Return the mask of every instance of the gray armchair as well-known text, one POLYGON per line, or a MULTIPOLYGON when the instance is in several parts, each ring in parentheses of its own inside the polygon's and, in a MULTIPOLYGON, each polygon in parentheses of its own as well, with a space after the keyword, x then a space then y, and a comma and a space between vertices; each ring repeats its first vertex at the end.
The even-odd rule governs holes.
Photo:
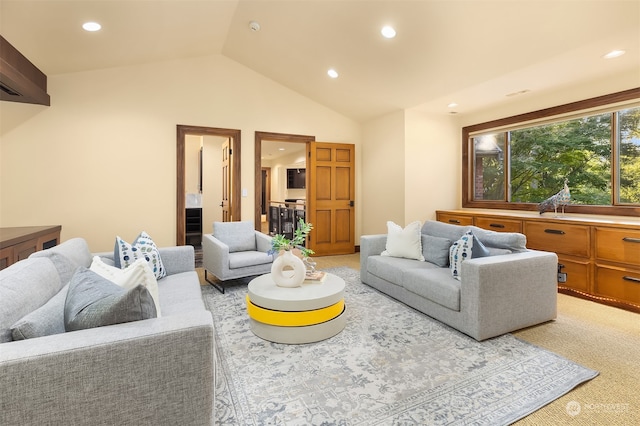
POLYGON ((267 253, 271 248, 271 237, 254 229, 253 222, 247 221, 239 222, 213 222, 213 234, 204 234, 202 241, 204 274, 206 281, 224 293, 224 282, 233 279, 269 273, 274 259, 273 255, 267 253), (209 280, 208 273, 213 274, 220 282, 209 280))

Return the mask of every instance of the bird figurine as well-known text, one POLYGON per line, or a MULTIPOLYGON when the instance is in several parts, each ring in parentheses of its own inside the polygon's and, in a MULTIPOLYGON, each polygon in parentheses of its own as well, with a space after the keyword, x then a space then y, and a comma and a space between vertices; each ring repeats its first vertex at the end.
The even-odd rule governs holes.
POLYGON ((570 191, 568 185, 568 181, 566 178, 564 181, 564 186, 562 190, 542 202, 538 204, 538 208, 540 215, 549 210, 552 206, 557 217, 557 211, 558 207, 562 207, 562 213, 564 216, 564 210, 566 205, 570 203, 571 197, 570 191))

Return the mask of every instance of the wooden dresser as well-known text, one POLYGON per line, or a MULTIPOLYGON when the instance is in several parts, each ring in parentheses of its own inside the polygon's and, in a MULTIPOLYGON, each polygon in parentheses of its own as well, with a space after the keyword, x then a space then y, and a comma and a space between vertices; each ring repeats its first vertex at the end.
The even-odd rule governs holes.
POLYGON ((555 252, 559 259, 558 287, 560 292, 586 298, 591 300, 616 306, 640 313, 640 219, 631 217, 602 218, 585 215, 570 215, 555 217, 553 212, 540 215, 536 212, 527 212, 496 210, 464 209, 462 210, 436 211, 437 220, 460 225, 473 225, 486 229, 503 232, 519 232, 527 235, 527 248, 555 252))
POLYGON ((55 226, 41 226, 19 227, 12 227, 0 228, 0 270, 1 270, 14 263, 27 258, 31 254, 37 251, 49 248, 59 244, 60 240, 61 225, 55 226))

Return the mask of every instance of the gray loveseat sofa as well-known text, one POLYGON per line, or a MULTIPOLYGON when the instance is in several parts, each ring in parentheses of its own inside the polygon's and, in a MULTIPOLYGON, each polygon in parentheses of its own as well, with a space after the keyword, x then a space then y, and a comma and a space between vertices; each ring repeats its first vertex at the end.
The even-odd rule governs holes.
MULTIPOLYGON (((67 283, 78 266, 90 267, 92 256, 84 239, 74 238, 53 248, 32 254, 30 258, 16 263, 0 272, 0 425, 108 425, 159 424, 213 425, 214 377, 214 328, 211 314, 206 310, 201 296, 199 278, 194 269, 194 253, 192 246, 160 248, 159 252, 168 275, 158 280, 161 317, 119 324, 13 341, 10 327, 17 321, 68 288, 67 283)), ((104 262, 113 261, 113 253, 103 253, 104 262)))
POLYGON ((361 281, 394 298, 480 341, 509 332, 551 320, 556 317, 557 299, 557 257, 555 253, 530 250, 526 249, 526 238, 523 234, 494 232, 471 226, 459 226, 428 220, 421 228, 423 252, 427 261, 422 261, 381 255, 386 246, 387 234, 362 236, 360 241, 361 281), (448 247, 463 236, 470 229, 489 251, 489 256, 469 259, 461 263, 461 280, 454 279, 447 263, 448 247))

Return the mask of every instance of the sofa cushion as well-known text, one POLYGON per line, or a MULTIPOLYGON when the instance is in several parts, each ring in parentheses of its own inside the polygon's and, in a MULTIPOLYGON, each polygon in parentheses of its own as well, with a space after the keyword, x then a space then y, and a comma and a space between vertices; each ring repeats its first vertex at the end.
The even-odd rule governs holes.
POLYGON ((421 232, 424 234, 442 238, 448 239, 453 242, 459 240, 469 229, 469 227, 450 224, 442 222, 430 220, 431 221, 425 221, 422 227, 421 232))
POLYGON ((229 253, 229 269, 233 269, 272 263, 273 259, 273 255, 267 253, 255 251, 244 251, 238 252, 229 253))
POLYGON ((13 340, 21 340, 63 333, 65 332, 64 319, 64 309, 66 297, 69 287, 68 284, 42 306, 19 320, 11 327, 12 335, 13 340))
POLYGON ((422 250, 425 261, 432 263, 440 267, 447 267, 449 263, 449 249, 452 243, 452 241, 446 238, 442 238, 424 234, 422 234, 422 250))
POLYGON ((400 226, 391 221, 387 221, 387 226, 388 230, 386 242, 386 249, 380 254, 383 256, 388 256, 412 259, 424 261, 425 259, 422 253, 421 234, 420 232, 421 226, 420 222, 416 221, 407 225, 404 229, 400 226))
POLYGON ((60 277, 61 287, 68 283, 78 267, 89 267, 93 259, 86 241, 82 238, 74 238, 66 241, 57 246, 44 250, 35 252, 28 257, 33 258, 39 258, 43 257, 48 258, 54 263, 60 277))
POLYGON ((188 314, 199 311, 205 310, 204 302, 202 296, 201 289, 197 272, 190 271, 169 275, 158 282, 160 293, 160 303, 162 307, 162 313, 164 317, 175 315, 188 314))
POLYGON ((518 233, 497 232, 483 229, 475 226, 471 226, 470 229, 474 234, 478 240, 488 247, 510 250, 510 252, 522 252, 527 251, 526 244, 526 235, 518 233))
POLYGON ((123 269, 108 265, 98 256, 94 256, 90 269, 105 278, 126 289, 130 289, 140 284, 147 288, 153 299, 155 304, 157 317, 161 317, 159 298, 158 283, 146 260, 142 258, 138 259, 128 267, 123 269))
POLYGON ((438 267, 431 263, 418 261, 413 259, 399 258, 387 256, 375 255, 367 257, 367 271, 372 274, 387 281, 397 285, 402 286, 402 273, 409 269, 433 269, 438 267))
POLYGON ((123 269, 131 265, 139 258, 144 258, 148 263, 156 278, 159 279, 165 277, 167 274, 162 261, 160 254, 156 245, 152 239, 146 232, 142 231, 136 239, 130 244, 117 236, 114 251, 114 260, 117 267, 123 269))
POLYGON ((21 318, 43 305, 57 293, 61 288, 59 275, 52 261, 45 258, 34 258, 19 261, 0 271, 0 343, 11 341, 12 337, 11 327, 21 318))
POLYGON ((448 268, 434 268, 429 270, 421 269, 410 269, 405 271, 402 276, 402 280, 404 288, 413 293, 452 310, 460 311, 460 290, 461 286, 460 282, 452 277, 448 268))
POLYGON ((128 290, 117 285, 86 268, 80 267, 71 279, 65 303, 64 311, 65 331, 71 331, 141 320, 156 317, 155 304, 149 292, 144 286, 140 285, 128 290))
POLYGON ((249 221, 241 221, 237 222, 213 222, 213 236, 228 246, 230 253, 242 251, 252 251, 256 250, 255 231, 253 222, 249 221))

